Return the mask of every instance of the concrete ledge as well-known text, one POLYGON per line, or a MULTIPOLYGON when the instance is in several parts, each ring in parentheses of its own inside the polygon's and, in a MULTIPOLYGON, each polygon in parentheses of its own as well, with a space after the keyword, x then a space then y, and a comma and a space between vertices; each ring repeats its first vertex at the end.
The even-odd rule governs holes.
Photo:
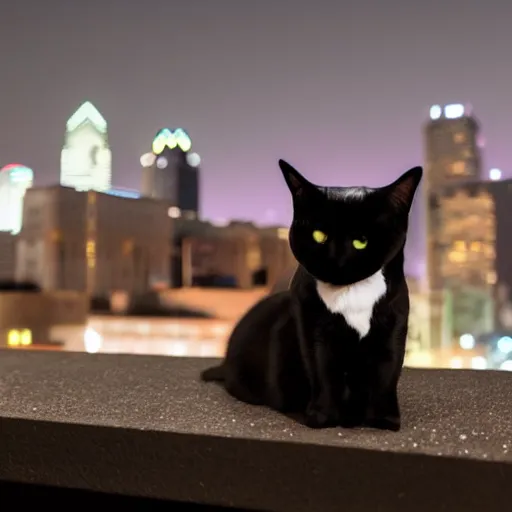
POLYGON ((512 373, 485 371, 405 370, 401 390, 404 426, 400 433, 334 429, 314 432, 270 411, 234 402, 218 387, 197 382, 198 372, 212 361, 156 357, 20 352, 0 350, 0 481, 21 484, 41 484, 63 489, 72 489, 256 510, 289 511, 433 511, 502 510, 508 498, 512 476, 512 373))

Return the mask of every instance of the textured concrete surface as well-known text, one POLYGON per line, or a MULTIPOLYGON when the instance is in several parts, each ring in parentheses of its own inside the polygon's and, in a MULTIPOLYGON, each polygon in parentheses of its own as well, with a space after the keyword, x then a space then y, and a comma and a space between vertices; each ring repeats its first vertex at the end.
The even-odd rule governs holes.
POLYGON ((441 510, 474 510, 477 504, 493 511, 512 480, 512 372, 406 370, 401 383, 403 427, 399 433, 335 429, 312 431, 272 411, 235 402, 216 385, 198 382, 199 372, 213 360, 149 357, 0 351, 0 480, 42 484, 124 494, 266 510, 338 510, 342 502, 351 506, 347 510, 441 510))

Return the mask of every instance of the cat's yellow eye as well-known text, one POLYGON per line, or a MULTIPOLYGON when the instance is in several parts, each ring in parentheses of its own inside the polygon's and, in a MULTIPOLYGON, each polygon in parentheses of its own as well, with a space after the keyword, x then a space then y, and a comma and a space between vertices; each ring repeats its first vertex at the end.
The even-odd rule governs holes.
POLYGON ((364 239, 357 239, 353 240, 353 247, 358 250, 361 250, 366 248, 368 244, 368 242, 367 240, 363 238, 364 239))
POLYGON ((323 232, 318 230, 314 230, 316 231, 313 231, 313 238, 317 243, 322 244, 327 240, 327 235, 323 232))

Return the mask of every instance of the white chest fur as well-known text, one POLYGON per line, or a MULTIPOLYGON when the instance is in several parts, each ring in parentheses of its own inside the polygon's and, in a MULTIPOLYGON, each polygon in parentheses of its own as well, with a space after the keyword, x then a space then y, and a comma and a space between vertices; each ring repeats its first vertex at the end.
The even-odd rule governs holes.
POLYGON ((347 323, 358 332, 360 338, 364 338, 369 332, 374 307, 378 300, 384 296, 386 292, 386 282, 381 270, 364 280, 349 286, 338 287, 319 281, 317 283, 317 290, 320 297, 325 304, 329 311, 335 314, 339 314, 343 315, 347 323))

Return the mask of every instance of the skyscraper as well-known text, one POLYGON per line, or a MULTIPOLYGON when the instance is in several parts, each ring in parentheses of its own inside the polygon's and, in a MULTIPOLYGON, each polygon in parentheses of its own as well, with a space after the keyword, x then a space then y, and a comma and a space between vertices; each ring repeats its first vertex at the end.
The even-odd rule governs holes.
POLYGON ((424 129, 425 151, 425 182, 423 187, 426 201, 427 253, 427 267, 428 279, 431 289, 438 290, 448 285, 444 262, 445 245, 455 241, 447 241, 443 225, 446 221, 447 211, 438 205, 447 203, 441 200, 447 189, 470 182, 476 182, 482 180, 482 156, 479 142, 480 134, 480 126, 476 119, 469 113, 467 108, 460 104, 451 104, 446 106, 435 105, 430 108, 430 118, 424 129))
POLYGON ((107 122, 91 102, 86 102, 67 120, 65 140, 61 155, 61 169, 60 184, 81 191, 95 190, 100 191, 110 190, 112 169, 111 160, 111 153, 108 142, 107 122))
POLYGON ((141 188, 142 196, 164 199, 174 205, 171 216, 176 217, 197 218, 199 211, 199 170, 200 158, 197 153, 191 152, 192 142, 188 134, 183 129, 179 128, 173 131, 169 129, 161 129, 155 137, 152 144, 152 152, 141 156, 142 174, 142 184, 141 188))
POLYGON ((22 224, 23 202, 26 190, 33 186, 33 170, 20 164, 11 164, 0 169, 0 231, 6 231, 16 235, 20 231, 22 224))
POLYGON ((425 142, 425 157, 426 185, 430 192, 434 192, 437 187, 456 182, 479 180, 482 176, 482 158, 479 143, 479 123, 469 112, 467 108, 460 104, 453 104, 444 106, 435 105, 430 108, 430 118, 424 128, 425 142))

